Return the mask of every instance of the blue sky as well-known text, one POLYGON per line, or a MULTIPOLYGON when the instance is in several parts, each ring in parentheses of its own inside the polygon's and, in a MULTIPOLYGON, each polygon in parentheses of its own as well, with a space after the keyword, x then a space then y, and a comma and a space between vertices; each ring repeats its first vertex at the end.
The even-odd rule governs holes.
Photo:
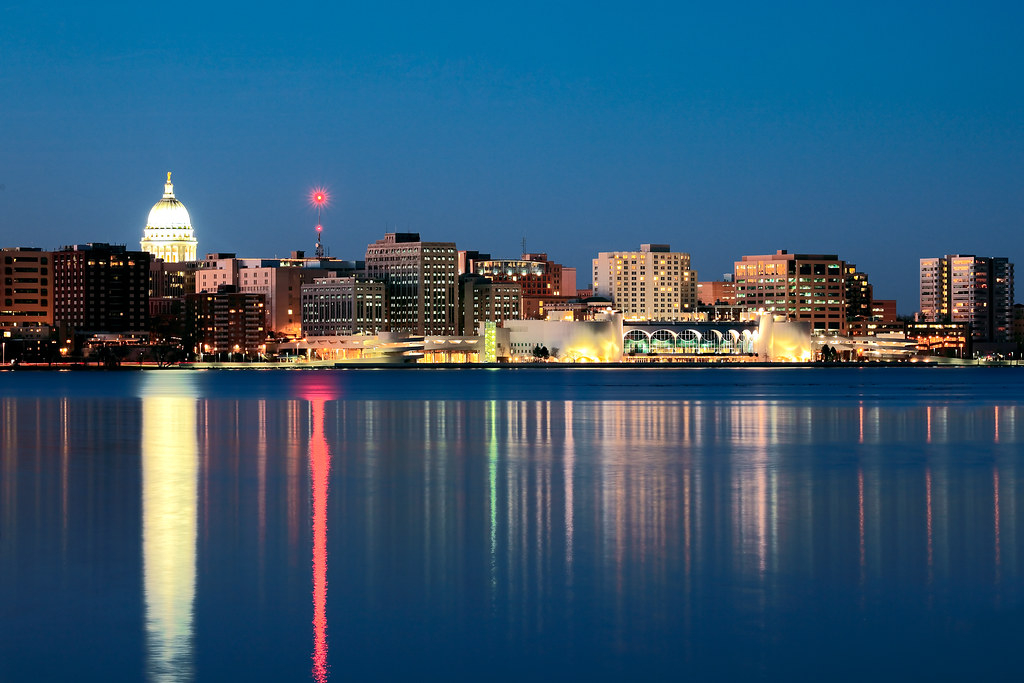
POLYGON ((334 257, 361 258, 367 243, 396 228, 510 258, 521 245, 578 268, 583 285, 595 252, 634 248, 641 242, 665 242, 690 253, 702 279, 716 278, 744 253, 834 252, 870 273, 878 298, 898 298, 901 313, 917 309, 917 259, 951 253, 1002 255, 1024 264, 1024 51, 1022 6, 1015 3, 649 3, 639 7, 607 3, 342 3, 313 7, 275 3, 223 8, 188 2, 119 6, 54 2, 5 5, 0 18, 0 244, 50 247, 91 240, 136 245, 168 169, 192 217, 202 251, 234 251, 247 256, 271 256, 314 247, 315 212, 307 203, 308 190, 322 183, 334 199, 324 218, 324 240, 334 257))

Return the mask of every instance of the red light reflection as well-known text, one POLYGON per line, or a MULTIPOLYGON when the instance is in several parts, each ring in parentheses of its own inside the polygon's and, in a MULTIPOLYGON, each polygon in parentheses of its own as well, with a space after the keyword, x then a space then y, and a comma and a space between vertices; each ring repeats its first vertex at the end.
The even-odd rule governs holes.
POLYGON ((324 683, 328 676, 327 611, 327 518, 330 464, 330 452, 324 429, 326 400, 333 397, 334 393, 329 384, 315 381, 304 385, 302 393, 306 395, 310 403, 310 435, 309 450, 313 508, 312 521, 313 549, 312 557, 313 579, 313 625, 314 629, 313 666, 312 671, 314 682, 324 683))

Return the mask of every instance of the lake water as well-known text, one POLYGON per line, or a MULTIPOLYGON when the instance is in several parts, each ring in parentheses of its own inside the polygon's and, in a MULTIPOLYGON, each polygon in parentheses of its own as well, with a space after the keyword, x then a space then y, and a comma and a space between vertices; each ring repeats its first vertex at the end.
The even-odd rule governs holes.
POLYGON ((688 369, 0 372, 0 680, 317 681, 408 679, 447 680, 702 680, 1019 679, 1024 615, 1024 372, 1014 368, 738 369, 688 369))

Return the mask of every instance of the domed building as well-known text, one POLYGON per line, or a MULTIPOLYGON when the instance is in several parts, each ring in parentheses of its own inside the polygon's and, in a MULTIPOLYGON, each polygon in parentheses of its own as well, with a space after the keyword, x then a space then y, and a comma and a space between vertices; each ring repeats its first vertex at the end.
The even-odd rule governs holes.
POLYGON ((197 243, 187 209, 174 195, 171 173, 168 172, 163 196, 150 211, 141 244, 141 249, 168 263, 197 260, 197 243))

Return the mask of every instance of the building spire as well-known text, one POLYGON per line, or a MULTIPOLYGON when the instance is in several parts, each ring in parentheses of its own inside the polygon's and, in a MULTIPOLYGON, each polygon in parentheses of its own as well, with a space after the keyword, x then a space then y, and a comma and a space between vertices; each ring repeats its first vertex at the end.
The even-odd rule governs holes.
POLYGON ((174 199, 173 185, 171 182, 171 173, 169 170, 167 173, 167 180, 165 184, 165 192, 163 198, 168 199, 174 199))

